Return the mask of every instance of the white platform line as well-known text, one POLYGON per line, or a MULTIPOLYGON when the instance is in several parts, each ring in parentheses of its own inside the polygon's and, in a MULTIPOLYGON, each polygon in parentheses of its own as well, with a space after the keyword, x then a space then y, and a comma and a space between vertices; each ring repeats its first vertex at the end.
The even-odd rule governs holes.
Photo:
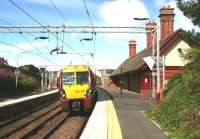
POLYGON ((144 111, 142 110, 140 111, 143 115, 144 116, 148 119, 155 125, 168 137, 169 137, 169 133, 168 133, 162 129, 160 125, 153 120, 147 117, 144 111))
POLYGON ((5 106, 14 104, 25 101, 30 100, 35 98, 39 98, 40 97, 45 96, 59 92, 57 91, 59 90, 54 90, 52 91, 46 92, 39 94, 28 96, 20 98, 13 100, 6 101, 4 102, 0 102, 0 107, 5 107, 5 106))

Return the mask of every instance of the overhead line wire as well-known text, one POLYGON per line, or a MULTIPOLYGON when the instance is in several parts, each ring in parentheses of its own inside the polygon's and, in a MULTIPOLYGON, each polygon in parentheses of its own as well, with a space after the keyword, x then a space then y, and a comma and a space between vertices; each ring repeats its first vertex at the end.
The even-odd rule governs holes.
POLYGON ((83 0, 84 6, 88 17, 92 28, 93 30, 93 32, 95 32, 93 26, 93 25, 90 14, 87 7, 85 0, 83 0))
MULTIPOLYGON (((57 7, 53 1, 51 0, 49 0, 49 1, 53 7, 54 7, 57 12, 63 19, 68 25, 68 26, 72 27, 72 26, 62 13, 57 7)), ((80 42, 81 38, 78 33, 75 32, 75 29, 71 28, 72 32, 73 30, 74 32, 77 36, 80 42)), ((80 56, 84 62, 84 58, 80 55, 80 56)), ((83 42, 80 43, 84 46, 83 42)), ((64 33, 64 32, 63 31, 63 33, 64 33)), ((63 39, 64 39, 64 38, 63 37, 63 39)), ((64 40, 63 41, 64 43, 64 40)))
MULTIPOLYGON (((13 27, 17 28, 18 27, 14 25, 7 21, 7 20, 0 18, 0 22, 1 21, 11 26, 12 27, 13 27)), ((46 46, 47 45, 45 45, 41 42, 41 40, 38 41, 43 45, 44 45, 46 49, 48 49, 48 51, 52 51, 47 47, 46 46)), ((35 37, 37 37, 32 34, 27 34, 35 38, 35 37)), ((11 31, 13 30, 9 28, 10 32, 11 31)), ((21 31, 20 28, 19 30, 21 31)), ((22 33, 23 33, 23 32, 22 31, 22 33)))
MULTIPOLYGON (((14 48, 20 50, 22 50, 24 52, 30 53, 38 56, 42 58, 45 58, 40 55, 41 54, 35 53, 33 52, 22 48, 18 47, 15 45, 5 42, 0 40, 0 43, 14 48)), ((57 66, 57 64, 51 62, 52 64, 57 66)))
MULTIPOLYGON (((39 22, 39 21, 26 11, 17 4, 11 0, 8 1, 11 3, 25 14, 31 18, 33 20, 44 28, 46 29, 52 34, 56 37, 55 34, 50 32, 48 28, 48 27, 45 26, 39 22)), ((63 43, 73 51, 76 52, 76 50, 72 48, 69 44, 66 44, 65 42, 63 43)), ((60 37, 59 40, 61 40, 60 37)))
POLYGON ((56 64, 54 62, 40 52, 38 48, 34 45, 33 45, 31 41, 29 40, 28 39, 25 35, 22 34, 22 37, 35 49, 39 54, 43 56, 43 58, 44 58, 50 62, 54 64, 56 64))
POLYGON ((93 48, 94 52, 93 53, 92 58, 95 64, 94 56, 95 54, 95 46, 96 48, 95 44, 96 46, 95 40, 96 42, 96 33, 94 29, 93 23, 88 9, 86 4, 85 0, 82 0, 84 4, 85 9, 90 22, 92 29, 93 33, 92 31, 92 38, 94 39, 93 48))
MULTIPOLYGON (((49 0, 52 5, 56 10, 58 13, 68 25, 68 26, 73 27, 72 26, 69 22, 62 13, 57 7, 52 0, 49 0)), ((79 40, 81 40, 81 38, 76 32, 77 37, 78 35, 79 40)), ((71 28, 74 32, 76 31, 72 28, 71 28)))
POLYGON ((5 42, 0 40, 0 43, 8 46, 13 47, 19 50, 21 50, 25 52, 31 53, 37 55, 41 57, 38 53, 35 53, 31 51, 18 47, 15 45, 5 42))
MULTIPOLYGON (((30 42, 30 40, 28 40, 28 39, 21 31, 20 35, 33 47, 39 54, 37 54, 41 56, 40 57, 45 59, 54 64, 56 64, 52 61, 47 57, 40 52, 38 48, 37 50, 37 47, 30 42)), ((1 21, 11 26, 16 27, 13 25, 9 22, 5 20, 0 18, 1 21)), ((25 50, 25 49, 24 48, 24 50, 25 50)))

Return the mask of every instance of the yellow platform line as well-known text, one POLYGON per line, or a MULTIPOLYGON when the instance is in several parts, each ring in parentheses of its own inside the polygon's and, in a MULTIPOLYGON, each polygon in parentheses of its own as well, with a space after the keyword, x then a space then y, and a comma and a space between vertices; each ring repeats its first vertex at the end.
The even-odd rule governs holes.
POLYGON ((108 101, 107 102, 107 107, 108 121, 107 130, 108 128, 108 132, 107 136, 108 135, 107 139, 122 139, 122 135, 120 126, 116 112, 115 108, 112 101, 110 100, 108 101))
POLYGON ((81 136, 80 135, 80 139, 122 139, 122 135, 120 126, 116 112, 112 100, 107 100, 109 101, 103 101, 97 102, 97 103, 87 124, 81 136))

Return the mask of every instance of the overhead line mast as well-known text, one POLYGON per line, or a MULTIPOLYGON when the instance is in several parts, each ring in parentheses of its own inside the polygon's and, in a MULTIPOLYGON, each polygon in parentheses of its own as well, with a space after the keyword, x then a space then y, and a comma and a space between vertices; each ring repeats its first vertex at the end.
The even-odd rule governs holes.
MULTIPOLYGON (((69 22, 62 13, 57 7, 54 3, 53 0, 49 0, 49 1, 54 8, 57 12, 67 24, 70 28, 71 26, 71 24, 69 22)), ((63 41, 62 40, 63 43, 61 47, 60 52, 60 54, 64 54, 63 49, 64 45, 63 47, 64 42, 64 38, 65 30, 64 32, 65 28, 64 29, 65 25, 63 25, 63 32, 62 30, 63 38, 62 37, 63 41)), ((81 38, 77 32, 76 35, 77 36, 80 41, 81 39, 81 38)), ((81 56, 83 55, 79 55, 84 63, 84 61, 85 61, 83 57, 81 56)), ((80 42, 82 46, 83 46, 83 42, 80 42)), ((73 28, 70 30, 75 31, 73 28)), ((59 50, 57 50, 57 54, 58 52, 59 50)))

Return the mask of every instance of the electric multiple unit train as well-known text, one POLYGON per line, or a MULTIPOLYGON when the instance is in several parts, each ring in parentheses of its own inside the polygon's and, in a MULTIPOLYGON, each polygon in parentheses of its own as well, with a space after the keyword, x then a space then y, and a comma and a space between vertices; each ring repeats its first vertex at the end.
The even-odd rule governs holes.
POLYGON ((91 110, 94 104, 95 99, 97 94, 96 93, 96 83, 95 76, 91 69, 87 66, 83 65, 69 65, 59 72, 58 81, 58 86, 60 94, 60 97, 61 109, 65 111, 68 110, 80 110, 86 112, 91 110))

